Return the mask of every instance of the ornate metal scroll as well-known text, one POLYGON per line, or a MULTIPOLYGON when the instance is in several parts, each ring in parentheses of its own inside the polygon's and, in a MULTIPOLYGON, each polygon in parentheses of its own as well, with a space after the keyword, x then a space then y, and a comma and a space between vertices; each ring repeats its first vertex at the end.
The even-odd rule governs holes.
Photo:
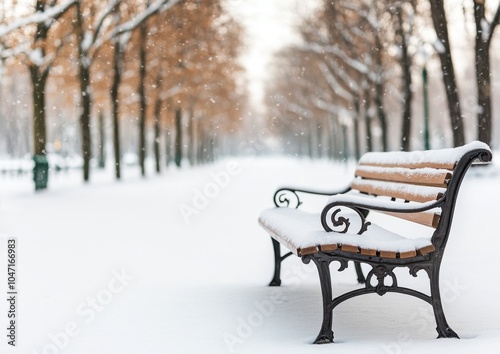
POLYGON ((276 191, 274 195, 274 202, 277 208, 278 207, 282 207, 293 208, 297 209, 302 203, 302 202, 299 197, 295 190, 284 188, 276 191))
POLYGON ((392 268, 382 265, 377 265, 368 273, 367 278, 365 285, 368 290, 374 290, 377 294, 381 296, 388 292, 392 288, 398 288, 397 280, 392 268), (392 278, 392 285, 389 286, 384 283, 385 278, 389 276, 392 278), (373 286, 371 282, 373 276, 377 277, 377 285, 373 286))
POLYGON ((345 208, 355 211, 359 217, 361 222, 361 226, 357 234, 360 235, 366 231, 368 227, 371 223, 366 221, 365 215, 360 209, 350 206, 335 203, 331 203, 324 208, 321 215, 321 221, 324 229, 329 232, 334 231, 340 233, 344 233, 348 232, 351 225, 350 218, 342 216, 342 213, 345 212, 345 208), (340 231, 338 231, 338 227, 342 227, 343 226, 345 227, 340 231), (331 209, 334 211, 330 214, 331 209))

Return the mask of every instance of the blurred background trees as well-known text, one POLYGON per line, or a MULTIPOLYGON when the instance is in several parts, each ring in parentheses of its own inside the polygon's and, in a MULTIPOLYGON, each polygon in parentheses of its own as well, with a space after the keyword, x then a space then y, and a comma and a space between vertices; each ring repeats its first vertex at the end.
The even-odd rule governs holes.
POLYGON ((124 2, 119 0, 37 0, 34 5, 12 0, 5 2, 0 10, 0 82, 2 93, 0 120, 5 127, 1 138, 7 138, 2 146, 11 157, 56 153, 63 157, 78 156, 85 181, 90 179, 92 157, 99 156, 97 166, 105 166, 106 151, 113 150, 115 176, 119 180, 124 156, 136 156, 142 175, 146 175, 145 161, 148 153, 155 156, 155 171, 161 172, 161 155, 165 166, 172 158, 179 167, 184 157, 192 165, 213 160, 214 151, 223 148, 225 139, 241 118, 247 94, 244 86, 236 83, 242 80, 242 67, 237 63, 241 45, 242 29, 225 10, 220 1, 181 0, 141 0, 124 2), (29 141, 22 137, 31 133, 33 138, 29 141), (25 94, 32 91, 31 99, 25 94))
POLYGON ((281 48, 268 69, 263 103, 251 99, 240 55, 246 50, 244 27, 228 8, 229 0, 130 0, 4 0, 0 6, 0 156, 8 159, 47 155, 51 159, 66 159, 82 170, 83 181, 90 181, 92 169, 112 166, 116 179, 122 178, 123 164, 137 165, 143 177, 152 172, 159 173, 169 164, 180 167, 202 164, 230 154, 276 152, 308 157, 344 160, 358 157, 366 151, 423 149, 455 146, 477 139, 495 146, 500 135, 497 123, 500 117, 496 102, 500 101, 497 74, 500 69, 500 44, 496 34, 500 16, 500 0, 465 0, 458 4, 443 0, 359 0, 341 1, 317 0, 313 11, 295 23, 300 38, 292 45, 281 48))
POLYGON ((436 148, 462 145, 466 142, 477 139, 492 145, 498 140, 498 130, 493 123, 500 121, 500 114, 493 105, 500 100, 498 84, 490 83, 495 74, 490 70, 500 70, 499 54, 488 50, 494 40, 494 33, 500 18, 500 3, 494 0, 484 1, 473 0, 460 2, 460 6, 451 1, 403 0, 397 1, 375 0, 330 1, 322 0, 322 5, 298 25, 302 40, 289 48, 284 48, 275 60, 274 74, 268 86, 266 103, 269 109, 269 127, 279 133, 280 151, 292 154, 319 156, 326 154, 332 158, 359 157, 361 153, 374 150, 412 150, 431 145, 436 148), (430 108, 430 135, 424 126, 424 112, 430 108), (429 97, 424 97, 423 86, 425 80, 430 80, 429 97), (429 101, 431 107, 423 107, 429 101))

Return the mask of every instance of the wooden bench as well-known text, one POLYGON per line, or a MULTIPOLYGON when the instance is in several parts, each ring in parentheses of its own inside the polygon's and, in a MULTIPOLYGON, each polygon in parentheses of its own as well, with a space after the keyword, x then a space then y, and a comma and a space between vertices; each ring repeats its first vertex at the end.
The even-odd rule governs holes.
POLYGON ((260 225, 271 235, 275 257, 275 272, 270 285, 280 286, 280 263, 292 253, 301 258, 304 263, 314 262, 318 270, 323 300, 323 323, 319 334, 314 343, 333 343, 332 318, 334 308, 344 301, 363 294, 376 293, 381 296, 389 292, 411 295, 427 302, 432 306, 437 326, 438 337, 459 337, 448 325, 443 312, 439 286, 439 269, 450 231, 459 188, 466 172, 473 163, 490 163, 492 156, 491 151, 485 143, 475 142, 458 148, 438 150, 407 152, 366 153, 360 160, 354 178, 347 189, 336 193, 327 193, 290 188, 281 188, 274 195, 275 208, 263 211, 259 218, 260 225), (368 264, 371 268, 362 287, 332 299, 331 279, 329 266, 332 261, 338 261, 340 265, 339 271, 346 269, 349 261, 357 262, 358 280, 364 280, 359 263, 368 264), (433 228, 432 236, 412 238, 393 233, 366 219, 370 211, 380 212, 433 228), (408 288, 399 286, 394 271, 398 267, 408 267, 411 275, 416 277, 418 271, 424 270, 430 278, 430 295, 408 288), (320 213, 308 213, 297 209, 302 203, 299 195, 308 194, 329 195, 328 202, 320 213), (288 248, 290 252, 281 256, 280 244, 288 248), (392 280, 386 285, 385 278, 392 280))

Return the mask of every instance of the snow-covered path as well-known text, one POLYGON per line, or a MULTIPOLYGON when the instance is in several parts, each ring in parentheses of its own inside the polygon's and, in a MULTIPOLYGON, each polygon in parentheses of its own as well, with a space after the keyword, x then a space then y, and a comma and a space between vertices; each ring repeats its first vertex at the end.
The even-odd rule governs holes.
MULTIPOLYGON (((500 176, 495 167, 473 171, 465 180, 459 199, 453 231, 443 263, 441 285, 449 324, 461 336, 462 340, 437 340, 430 306, 416 299, 396 294, 364 296, 342 304, 334 313, 335 344, 320 346, 311 345, 321 325, 321 296, 316 272, 312 265, 305 266, 295 257, 288 260, 283 269, 283 287, 273 289, 266 286, 272 274, 272 250, 269 238, 255 221, 262 208, 271 207, 273 193, 277 186, 292 185, 327 189, 344 186, 350 178, 350 168, 324 161, 293 160, 282 158, 228 160, 209 166, 178 171, 172 169, 160 176, 141 180, 134 171, 127 171, 123 182, 114 183, 111 173, 96 173, 91 185, 83 186, 77 173, 52 177, 49 191, 35 194, 28 178, 16 180, 0 176, 0 233, 18 238, 19 327, 16 349, 9 347, 4 333, 0 338, 0 353, 232 353, 323 353, 335 351, 345 353, 472 353, 497 353, 500 346, 500 287, 496 271, 500 238, 496 235, 500 195, 500 176)), ((354 269, 350 268, 341 273, 333 272, 334 292, 339 293, 356 287, 354 269)), ((416 285, 427 292, 425 273, 413 279, 403 271, 399 283, 416 285)), ((0 302, 0 328, 7 326, 7 303, 0 302)), ((0 274, 0 290, 5 297, 6 270, 0 274)), ((5 239, 1 239, 0 262, 5 263, 5 239)))

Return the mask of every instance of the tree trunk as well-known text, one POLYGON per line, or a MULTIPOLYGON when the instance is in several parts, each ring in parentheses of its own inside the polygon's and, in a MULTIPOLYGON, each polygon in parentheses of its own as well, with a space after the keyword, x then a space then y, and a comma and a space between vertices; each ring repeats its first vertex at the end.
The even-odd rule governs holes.
POLYGON ((161 103, 160 95, 157 95, 154 108, 154 154, 156 171, 158 174, 161 172, 160 163, 160 127, 161 111, 161 107, 162 101, 161 103))
MULTIPOLYGON (((47 140, 46 127, 46 115, 45 106, 46 100, 45 92, 46 84, 50 68, 50 66, 43 70, 42 71, 40 65, 33 62, 29 64, 29 69, 32 85, 33 109, 33 119, 34 155, 46 155, 46 144, 47 140)), ((48 21, 37 23, 33 41, 33 46, 38 46, 39 53, 42 59, 46 57, 45 49, 43 45, 47 38, 50 25, 48 21)), ((41 0, 37 0, 35 6, 35 11, 41 13, 45 12, 46 2, 41 0)))
POLYGON ((138 89, 140 114, 139 119, 139 161, 141 170, 141 174, 144 178, 146 174, 145 168, 146 148, 146 134, 145 130, 146 114, 146 96, 145 91, 146 69, 146 51, 145 44, 147 37, 147 30, 146 23, 144 22, 139 26, 140 40, 139 38, 140 43, 139 54, 140 58, 139 77, 139 84, 138 89))
POLYGON ((304 150, 304 146, 302 137, 296 135, 292 135, 292 140, 293 138, 294 143, 290 148, 289 146, 289 151, 295 156, 302 157, 305 155, 304 150), (297 150, 295 150, 295 147, 297 147, 297 150))
POLYGON ((401 60, 400 62, 403 75, 402 85, 403 87, 403 107, 402 126, 401 147, 403 151, 409 151, 410 149, 411 128, 412 116, 411 112, 412 100, 413 97, 412 92, 411 59, 408 54, 408 47, 406 38, 406 34, 403 27, 404 25, 401 3, 398 4, 396 12, 397 20, 396 36, 399 38, 401 47, 401 60))
POLYGON ((376 33, 375 39, 378 50, 375 52, 377 68, 377 77, 374 83, 375 89, 374 103, 376 104, 377 110, 377 115, 379 120, 380 126, 382 133, 382 147, 383 151, 389 151, 388 142, 387 120, 384 107, 384 84, 382 76, 383 69, 382 57, 383 43, 382 45, 379 33, 376 33))
POLYGON ((323 156, 323 151, 324 147, 323 144, 322 127, 320 122, 315 120, 314 119, 315 124, 316 138, 316 157, 318 158, 322 158, 323 156))
POLYGON ((373 151, 373 144, 371 124, 372 119, 370 110, 371 102, 370 86, 367 82, 364 86, 365 86, 364 93, 365 99, 364 110, 365 120, 366 142, 366 151, 369 152, 373 151))
POLYGON ((46 129, 45 94, 45 90, 48 73, 48 71, 40 72, 40 67, 33 65, 29 66, 32 85, 33 109, 33 121, 34 155, 46 155, 46 142, 47 138, 46 129))
POLYGON ((477 91, 477 112, 478 140, 491 145, 492 121, 491 87, 490 66, 490 46, 492 33, 484 33, 483 25, 482 21, 486 21, 485 16, 485 7, 484 2, 474 1, 474 14, 476 27, 475 50, 475 63, 477 91))
POLYGON ((187 153, 189 162, 192 167, 195 163, 195 145, 196 141, 195 137, 194 116, 194 111, 192 105, 191 107, 190 105, 188 115, 189 113, 188 122, 188 138, 189 140, 187 153))
POLYGON ((174 157, 176 166, 181 168, 182 154, 182 112, 180 108, 176 108, 175 113, 175 131, 176 129, 175 138, 175 155, 174 157))
POLYGON ((490 45, 485 43, 479 44, 476 41, 476 59, 475 63, 476 71, 477 95, 478 100, 477 107, 478 131, 478 140, 486 143, 487 144, 491 144, 492 123, 491 119, 492 115, 491 94, 491 86, 490 65, 489 61, 490 53, 490 45))
POLYGON ((343 143, 342 160, 345 162, 347 162, 350 156, 349 155, 349 149, 348 140, 347 127, 346 125, 342 125, 342 139, 343 143))
POLYGON ((90 178, 91 141, 90 121, 91 109, 91 88, 90 84, 91 80, 90 75, 90 59, 84 51, 82 47, 84 39, 84 26, 80 4, 79 1, 76 5, 76 15, 77 25, 76 27, 78 43, 78 55, 80 60, 78 60, 80 93, 81 101, 80 99, 81 113, 79 119, 81 138, 81 150, 83 162, 83 178, 84 182, 88 182, 90 178))
POLYGON ((121 157, 119 119, 119 87, 121 79, 123 54, 121 48, 120 39, 114 41, 113 77, 110 94, 111 96, 112 115, 113 123, 113 144, 114 148, 115 170, 115 176, 117 180, 121 179, 121 157))
POLYGON ((443 0, 430 0, 433 24, 438 38, 439 47, 437 49, 438 54, 440 59, 443 76, 443 81, 445 88, 447 98, 453 136, 453 142, 455 147, 460 146, 465 144, 465 138, 463 122, 460 105, 458 90, 450 48, 449 42, 446 16, 443 4, 443 0))
POLYGON ((165 156, 166 166, 167 168, 170 164, 172 160, 172 141, 170 131, 167 130, 165 133, 165 156))
POLYGON ((197 147, 197 164, 203 164, 204 153, 203 148, 204 150, 204 130, 202 124, 197 125, 197 134, 198 138, 197 147))
POLYGON ((335 117, 331 114, 329 114, 326 120, 327 138, 327 154, 328 158, 332 160, 336 159, 337 153, 336 145, 336 141, 338 136, 337 131, 337 125, 335 121, 335 117))
POLYGON ((381 136, 382 143, 382 147, 383 151, 389 151, 388 140, 388 133, 387 120, 384 107, 383 98, 384 92, 383 83, 378 80, 375 84, 375 92, 374 101, 376 105, 377 109, 377 114, 379 121, 381 130, 382 138, 381 136))
MULTIPOLYGON (((37 57, 44 62, 43 64, 37 63, 33 59, 28 66, 32 83, 33 111, 33 130, 35 167, 34 172, 35 189, 45 189, 48 181, 48 173, 45 177, 43 183, 39 180, 37 171, 39 166, 46 173, 45 168, 38 164, 44 160, 43 165, 47 166, 45 156, 47 154, 46 147, 47 140, 46 127, 45 97, 45 91, 47 79, 57 52, 57 45, 51 54, 55 55, 51 58, 47 57, 45 49, 47 39, 50 28, 71 6, 55 14, 50 21, 40 21, 36 26, 31 44, 33 49, 37 51, 37 57), (44 65, 45 69, 40 68, 44 65)), ((34 7, 36 13, 44 13, 47 8, 48 2, 43 0, 37 0, 34 7)), ((54 0, 50 5, 51 9, 55 4, 54 0)))
POLYGON ((308 125, 307 134, 304 134, 307 140, 308 156, 311 160, 314 156, 314 152, 313 154, 314 148, 314 144, 313 140, 314 134, 314 127, 309 124, 308 125))
POLYGON ((359 127, 360 107, 359 96, 355 95, 354 98, 355 118, 354 116, 353 123, 354 127, 353 131, 354 137, 354 146, 355 160, 359 160, 361 156, 360 147, 359 131, 359 127))
POLYGON ((210 136, 209 141, 209 162, 214 162, 215 160, 215 149, 216 141, 214 137, 212 136, 210 136))
POLYGON ((91 142, 90 121, 91 107, 90 84, 90 70, 84 63, 80 65, 80 79, 81 101, 81 113, 79 123, 80 121, 82 155, 83 161, 83 176, 84 182, 88 182, 90 177, 91 142))
POLYGON ((204 135, 202 132, 199 137, 198 152, 198 164, 203 164, 204 162, 204 135))
POLYGON ((101 170, 105 168, 106 155, 105 157, 105 132, 104 115, 101 111, 99 114, 99 147, 98 162, 98 166, 101 170))

